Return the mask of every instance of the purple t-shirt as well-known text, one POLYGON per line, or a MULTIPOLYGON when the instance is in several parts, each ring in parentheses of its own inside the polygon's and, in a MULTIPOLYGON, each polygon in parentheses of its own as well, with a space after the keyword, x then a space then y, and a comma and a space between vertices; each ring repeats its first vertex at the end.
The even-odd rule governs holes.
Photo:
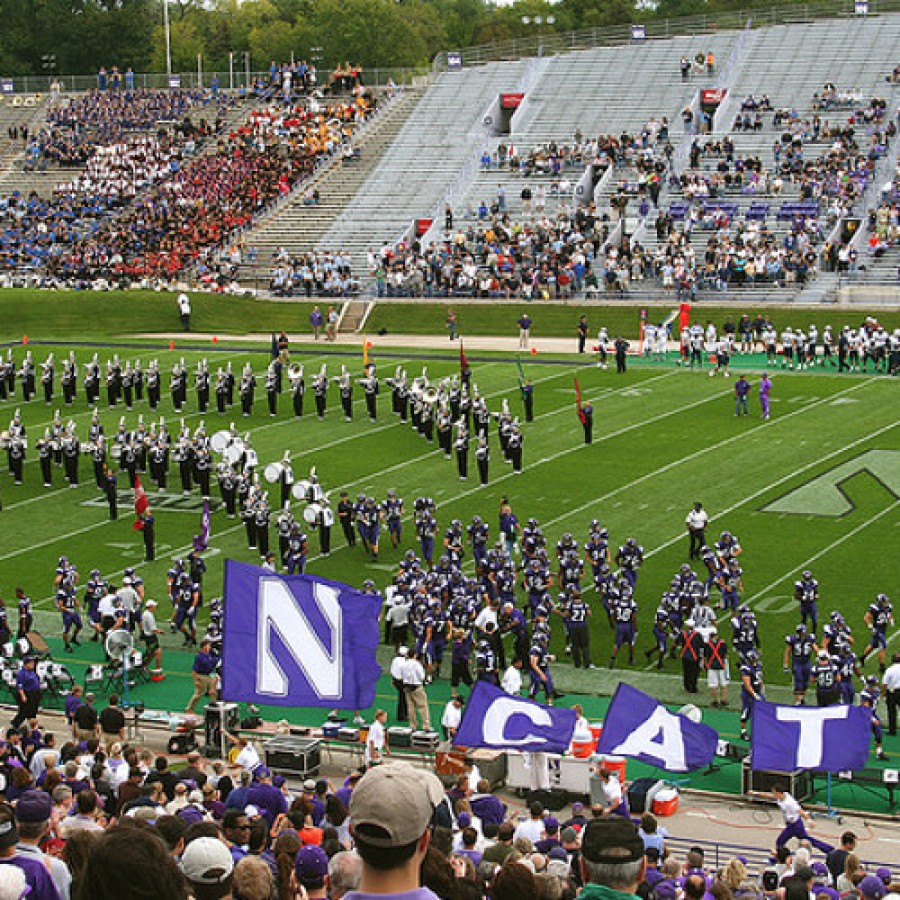
POLYGON ((411 891, 391 894, 374 894, 357 891, 350 891, 345 896, 345 900, 439 900, 438 896, 432 891, 424 886, 411 891))
POLYGON ((17 854, 10 858, 0 859, 0 864, 15 865, 25 873, 27 883, 31 889, 28 895, 29 900, 60 900, 60 895, 45 864, 39 860, 17 854))

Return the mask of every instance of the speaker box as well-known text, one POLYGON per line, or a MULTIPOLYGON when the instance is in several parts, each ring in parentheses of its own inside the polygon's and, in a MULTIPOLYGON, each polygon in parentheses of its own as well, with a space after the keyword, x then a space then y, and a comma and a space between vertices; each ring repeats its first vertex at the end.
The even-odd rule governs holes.
POLYGON ((318 775, 321 763, 321 752, 322 742, 317 739, 287 735, 273 737, 265 745, 266 766, 272 771, 304 778, 318 775))

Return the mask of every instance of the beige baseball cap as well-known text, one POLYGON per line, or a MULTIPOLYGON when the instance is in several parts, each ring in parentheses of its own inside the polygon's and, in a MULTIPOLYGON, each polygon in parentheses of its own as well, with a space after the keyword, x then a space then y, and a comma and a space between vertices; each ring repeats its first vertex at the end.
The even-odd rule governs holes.
POLYGON ((365 837, 366 843, 381 847, 402 847, 416 842, 427 830, 432 820, 435 809, 445 796, 443 785, 436 775, 413 767, 410 763, 392 762, 372 768, 358 782, 350 797, 350 817, 354 826, 371 825, 382 829, 390 836, 383 838, 365 837))

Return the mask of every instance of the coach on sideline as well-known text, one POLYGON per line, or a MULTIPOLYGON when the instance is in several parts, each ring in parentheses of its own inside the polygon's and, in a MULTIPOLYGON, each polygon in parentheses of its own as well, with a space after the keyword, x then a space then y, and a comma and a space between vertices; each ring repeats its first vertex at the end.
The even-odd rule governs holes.
POLYGON ((693 503, 693 508, 688 514, 685 521, 690 537, 689 559, 699 559, 701 549, 706 543, 705 533, 709 518, 700 501, 698 501, 693 503))

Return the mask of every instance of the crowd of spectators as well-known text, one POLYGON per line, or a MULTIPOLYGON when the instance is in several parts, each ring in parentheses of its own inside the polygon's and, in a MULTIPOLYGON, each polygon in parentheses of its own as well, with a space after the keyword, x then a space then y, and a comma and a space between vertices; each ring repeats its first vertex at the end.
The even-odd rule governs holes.
POLYGON ((294 787, 264 766, 253 743, 240 737, 233 765, 207 761, 194 751, 182 762, 120 741, 118 734, 105 732, 115 700, 98 715, 88 699, 72 706, 73 736, 42 732, 34 722, 7 732, 0 763, 7 780, 0 808, 0 887, 3 897, 32 897, 41 900, 138 900, 153 898, 211 900, 340 900, 356 891, 439 900, 569 900, 622 896, 664 900, 764 900, 782 886, 785 900, 804 898, 879 900, 899 889, 889 868, 866 869, 856 853, 856 836, 848 830, 824 861, 812 860, 809 846, 779 847, 768 866, 754 870, 745 858, 735 857, 713 867, 699 845, 678 856, 670 850, 668 832, 647 812, 632 824, 600 803, 590 807, 576 801, 566 813, 550 814, 539 800, 531 802, 523 815, 492 790, 491 783, 472 766, 447 788, 430 772, 388 760, 370 770, 356 769, 337 779, 308 779, 294 787), (625 894, 598 893, 596 889, 614 870, 591 867, 602 860, 601 846, 629 847, 633 884, 612 884, 625 894), (400 847, 414 847, 410 894, 391 890, 392 872, 406 863, 400 847))
POLYGON ((321 295, 337 297, 348 297, 360 288, 359 280, 353 276, 350 254, 341 251, 331 252, 320 251, 299 254, 292 257, 283 247, 276 251, 274 269, 270 284, 270 290, 274 295, 283 297, 304 296, 308 298, 321 295))
MULTIPOLYGON (((229 236, 251 224, 252 220, 345 143, 356 127, 375 110, 371 98, 361 94, 350 101, 324 105, 316 101, 286 109, 273 106, 253 111, 243 125, 220 137, 214 154, 194 153, 193 136, 139 136, 124 143, 102 146, 93 152, 83 172, 50 199, 16 194, 0 199, 0 273, 36 272, 39 285, 65 284, 82 287, 102 282, 116 284, 171 277, 227 242, 229 236)), ((103 95, 124 98, 127 94, 103 95)))

